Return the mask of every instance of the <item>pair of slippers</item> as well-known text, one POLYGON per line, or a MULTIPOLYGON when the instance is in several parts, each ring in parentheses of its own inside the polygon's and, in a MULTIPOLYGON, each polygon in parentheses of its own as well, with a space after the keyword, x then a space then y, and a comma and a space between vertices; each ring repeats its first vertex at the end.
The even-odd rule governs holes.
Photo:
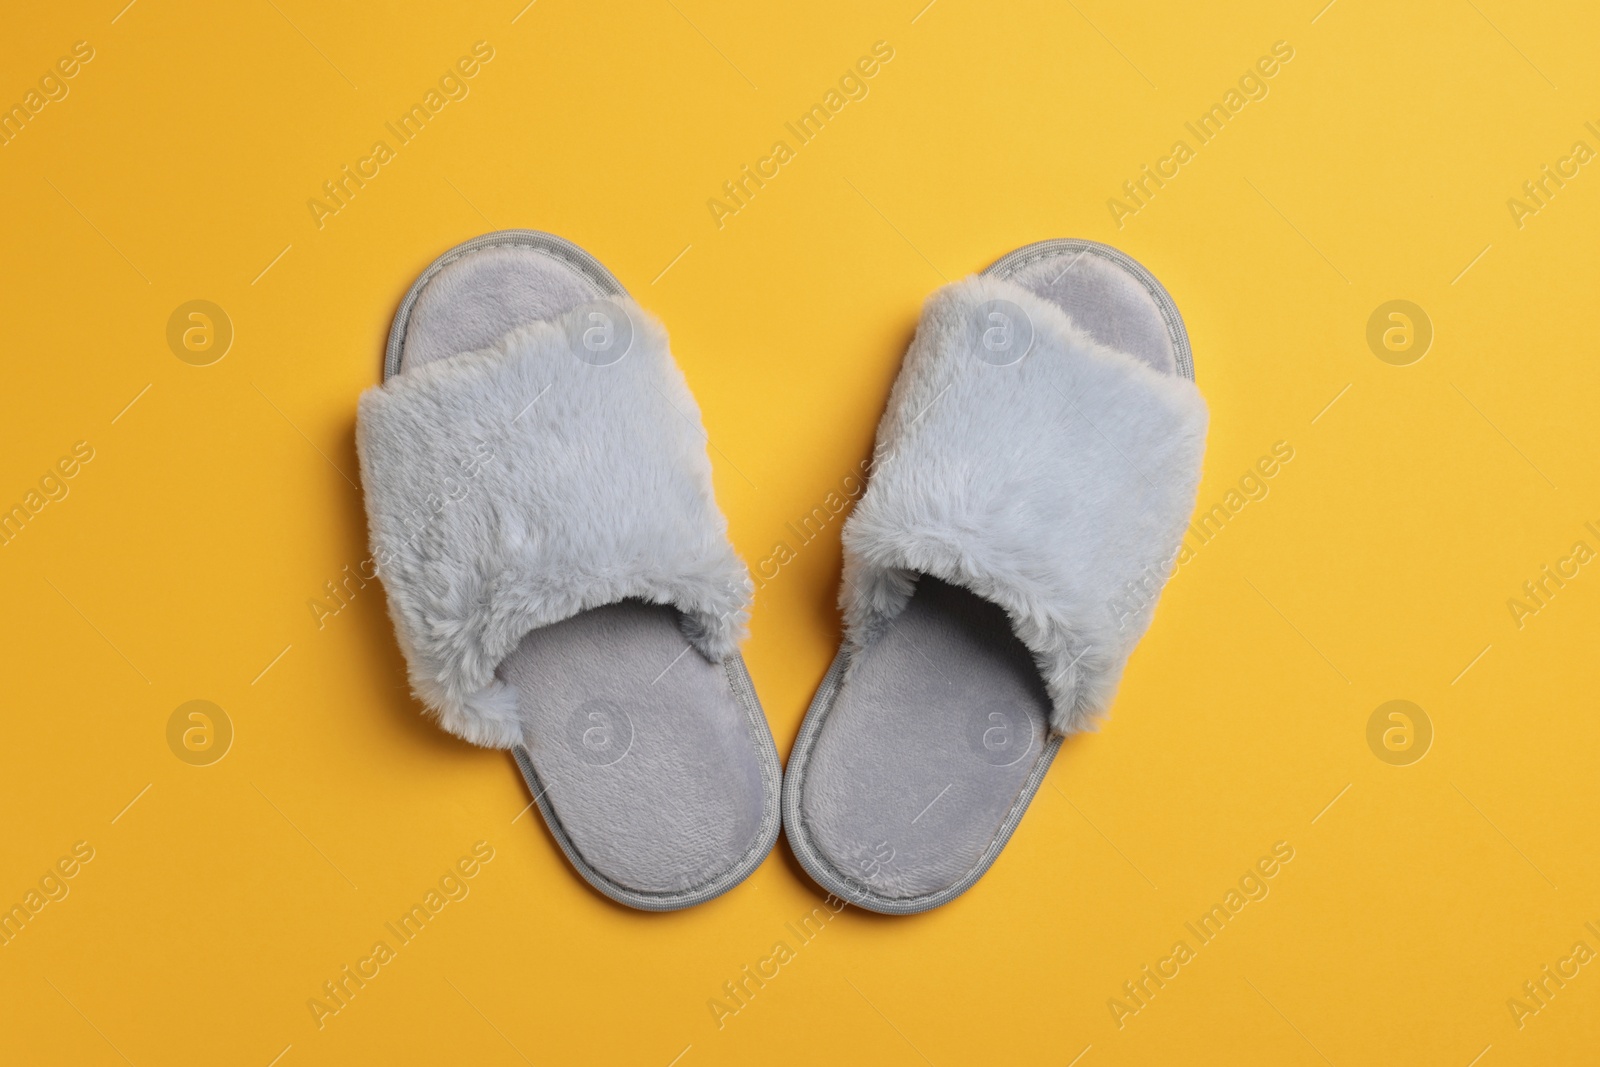
POLYGON ((807 714, 784 769, 739 650, 753 589, 715 501, 700 412, 669 350, 665 331, 596 259, 568 241, 536 231, 500 231, 466 242, 434 262, 407 292, 390 331, 382 384, 361 396, 357 436, 373 549, 414 690, 442 727, 478 745, 510 749, 550 830, 575 869, 601 894, 652 912, 689 907, 732 889, 768 855, 783 825, 799 862, 824 889, 867 910, 903 914, 929 910, 966 891, 989 869, 1020 820, 1066 735, 1090 727, 1109 704, 1128 656, 1148 625, 1195 501, 1206 421, 1183 324, 1171 299, 1145 268, 1103 244, 1058 239, 1027 246, 929 298, 880 425, 869 485, 844 528, 843 643, 807 714))

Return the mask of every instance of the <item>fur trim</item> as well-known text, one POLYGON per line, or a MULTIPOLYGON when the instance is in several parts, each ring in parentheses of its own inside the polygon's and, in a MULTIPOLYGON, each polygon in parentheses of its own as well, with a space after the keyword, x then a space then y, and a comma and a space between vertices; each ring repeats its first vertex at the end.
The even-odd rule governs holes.
POLYGON ((529 631, 628 597, 674 606, 684 614, 684 635, 713 663, 734 652, 749 613, 751 579, 726 538, 726 521, 715 504, 700 412, 669 350, 664 328, 629 299, 610 301, 633 325, 631 349, 604 367, 579 358, 568 338, 582 335, 587 307, 514 331, 495 347, 425 364, 361 395, 357 439, 374 552, 414 690, 445 728, 477 744, 506 748, 522 742, 515 693, 495 677, 495 669, 529 631))
POLYGON ((866 492, 844 528, 845 578, 840 599, 851 644, 867 646, 907 604, 922 573, 956 584, 1006 608, 1017 637, 1032 651, 1053 703, 1052 728, 1062 734, 1087 729, 1110 704, 1128 656, 1148 626, 1161 588, 1175 564, 1183 530, 1195 504, 1207 419, 1205 403, 1192 381, 1155 371, 1138 359, 1098 344, 1057 306, 1004 279, 977 276, 943 287, 929 298, 879 428, 875 467, 866 492), (1006 300, 1023 311, 1032 328, 1033 345, 1019 362, 1003 366, 981 359, 978 338, 991 300, 1006 300))

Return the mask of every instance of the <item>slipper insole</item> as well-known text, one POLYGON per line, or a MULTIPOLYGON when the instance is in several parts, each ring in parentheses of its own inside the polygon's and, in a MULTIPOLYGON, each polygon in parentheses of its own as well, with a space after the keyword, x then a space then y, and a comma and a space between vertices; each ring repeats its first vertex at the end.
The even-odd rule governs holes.
POLYGON ((1102 344, 1141 359, 1160 372, 1175 373, 1178 367, 1172 337, 1157 302, 1147 289, 1131 280, 1126 269, 1094 252, 1088 250, 1042 257, 1022 264, 1013 271, 1000 270, 995 272, 1069 311, 1074 323, 1102 344))
POLYGON ((587 862, 613 882, 646 892, 685 892, 734 866, 757 838, 763 807, 763 788, 743 710, 730 689, 724 670, 690 648, 679 629, 675 608, 625 600, 530 632, 498 672, 522 694, 529 754, 548 799, 572 843, 587 862))
POLYGON ((1013 634, 1002 609, 961 588, 924 575, 906 609, 856 658, 810 755, 801 810, 814 845, 843 875, 886 897, 911 898, 934 893, 958 881, 982 856, 1022 789, 1046 737, 1050 703, 1030 653, 1013 634))

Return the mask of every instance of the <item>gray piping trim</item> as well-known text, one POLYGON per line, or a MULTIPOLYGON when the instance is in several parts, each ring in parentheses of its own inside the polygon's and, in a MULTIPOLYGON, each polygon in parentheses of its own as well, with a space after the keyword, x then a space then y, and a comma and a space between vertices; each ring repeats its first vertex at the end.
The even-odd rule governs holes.
MULTIPOLYGON (((807 712, 787 762, 782 797, 784 830, 792 850, 804 869, 822 888, 867 910, 894 915, 915 914, 941 906, 970 889, 994 864, 1037 792, 1064 739, 1061 735, 1051 733, 1000 825, 980 859, 957 882, 933 894, 906 898, 884 897, 840 871, 819 854, 809 837, 799 805, 809 758, 835 700, 849 661, 848 645, 841 645, 807 712)), ((1180 313, 1169 294, 1147 269, 1121 251, 1097 242, 1075 239, 1052 239, 1023 246, 1000 258, 981 273, 1006 279, 1037 260, 1056 256, 1093 254, 1129 272, 1154 299, 1167 327, 1175 352, 1178 372, 1193 382, 1194 372, 1191 348, 1180 313)))
POLYGON ((1121 268, 1138 281, 1156 303, 1173 344, 1178 372, 1191 381, 1195 380, 1191 348, 1184 323, 1175 303, 1168 292, 1147 268, 1116 248, 1097 242, 1079 239, 1051 239, 1026 245, 1007 254, 980 273, 1008 279, 1026 266, 1038 260, 1055 256, 1091 254, 1121 268))
MULTIPOLYGON (((743 881, 770 854, 781 828, 781 767, 773 738, 742 657, 736 652, 722 663, 732 691, 743 707, 758 757, 763 785, 763 811, 755 841, 737 862, 702 885, 679 893, 640 892, 605 878, 582 858, 547 798, 548 787, 542 785, 525 745, 514 746, 513 756, 553 836, 571 864, 590 885, 610 899, 641 910, 661 912, 690 907, 720 895, 743 881)), ((600 296, 626 296, 628 292, 603 264, 581 247, 568 240, 542 231, 511 229, 484 234, 456 246, 435 259, 408 289, 393 319, 386 346, 383 374, 384 382, 400 372, 405 338, 412 311, 424 288, 443 269, 460 258, 490 247, 527 247, 557 259, 591 282, 600 296)))
POLYGON ((758 832, 749 849, 733 865, 698 886, 680 892, 664 893, 641 891, 615 882, 594 869, 583 857, 564 828, 548 798, 549 786, 543 785, 525 746, 518 745, 512 750, 523 777, 548 826, 568 861, 593 888, 614 901, 640 910, 662 912, 683 909, 708 901, 737 886, 758 867, 775 845, 781 825, 780 809, 781 769, 773 738, 742 657, 736 652, 723 662, 730 686, 745 711, 747 725, 758 754, 763 786, 763 813, 758 832))
POLYGON ((513 229, 484 234, 456 246, 440 256, 419 276, 406 293, 393 319, 386 346, 383 374, 384 382, 400 372, 405 335, 414 306, 424 288, 443 269, 460 258, 486 248, 501 247, 527 247, 546 254, 569 266, 596 286, 598 296, 625 296, 626 290, 610 271, 587 251, 566 239, 540 231, 513 229))
POLYGON ((793 852, 807 873, 825 890, 864 909, 890 915, 916 914, 941 906, 970 889, 994 864, 1031 803, 1062 743, 1062 736, 1050 733, 1005 816, 979 860, 953 884, 937 892, 914 897, 896 898, 880 894, 844 873, 821 856, 811 841, 799 806, 810 755, 834 703, 849 661, 848 646, 840 649, 809 708, 787 762, 782 796, 784 831, 793 852))

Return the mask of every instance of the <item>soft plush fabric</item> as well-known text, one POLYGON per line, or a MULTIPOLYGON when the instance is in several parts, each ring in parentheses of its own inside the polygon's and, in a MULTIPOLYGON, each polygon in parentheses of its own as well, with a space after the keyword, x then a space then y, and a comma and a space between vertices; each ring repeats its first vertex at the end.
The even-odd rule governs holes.
POLYGON ((477 744, 507 748, 523 741, 515 691, 495 676, 496 668, 528 631, 628 597, 673 606, 683 613, 684 633, 701 656, 716 662, 734 651, 747 617, 751 588, 748 574, 727 541, 725 520, 715 505, 699 410, 668 350, 664 328, 629 299, 611 301, 633 323, 633 345, 622 359, 601 367, 579 358, 569 339, 585 328, 586 307, 513 331, 495 346, 410 369, 361 396, 357 436, 372 542, 414 691, 447 729, 477 744))
POLYGON ((964 587, 1005 609, 1015 634, 1032 653, 1052 702, 1051 729, 1063 734, 1089 728, 1110 703, 1128 656, 1149 624, 1161 586, 1170 574, 1196 494, 1208 414, 1194 383, 1097 343, 1059 307, 1010 281, 978 275, 945 287, 930 296, 883 418, 869 487, 843 530, 846 559, 841 599, 850 643, 865 648, 904 607, 922 574, 964 587), (977 344, 991 300, 1009 301, 1031 324, 1034 342, 1024 359, 1005 367, 983 359, 977 344))

